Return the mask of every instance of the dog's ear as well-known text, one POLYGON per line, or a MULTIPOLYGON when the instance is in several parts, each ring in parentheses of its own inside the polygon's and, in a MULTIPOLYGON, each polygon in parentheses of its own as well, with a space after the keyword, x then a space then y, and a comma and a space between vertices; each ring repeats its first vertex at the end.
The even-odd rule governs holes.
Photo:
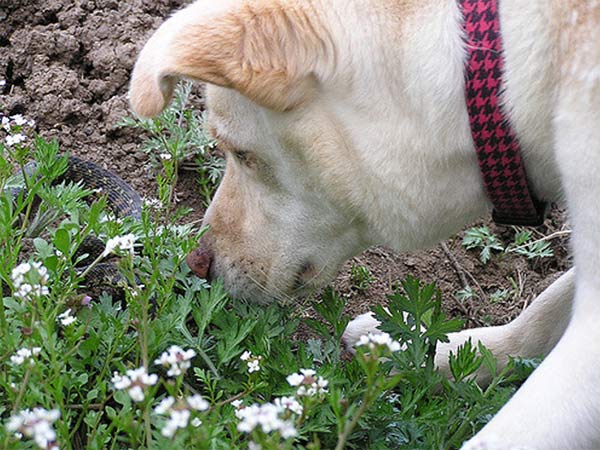
POLYGON ((316 82, 316 72, 321 62, 325 60, 330 44, 319 19, 312 10, 308 11, 301 0, 220 0, 207 2, 202 0, 179 12, 164 23, 150 39, 140 54, 132 75, 130 90, 130 101, 135 112, 144 117, 154 116, 163 110, 171 99, 177 79, 181 77, 204 81, 237 90, 252 100, 266 107, 280 111, 288 110, 302 102, 314 89, 316 82))

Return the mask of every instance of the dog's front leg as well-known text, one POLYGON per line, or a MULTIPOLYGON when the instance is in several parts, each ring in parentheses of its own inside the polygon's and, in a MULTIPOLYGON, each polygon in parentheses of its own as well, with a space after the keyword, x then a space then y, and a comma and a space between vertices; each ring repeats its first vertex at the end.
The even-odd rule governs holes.
MULTIPOLYGON (((435 362, 440 371, 448 376, 451 375, 448 361, 449 353, 454 352, 467 341, 470 340, 476 345, 480 342, 490 350, 497 360, 497 366, 500 371, 508 364, 510 357, 520 357, 527 358, 544 357, 552 350, 563 334, 569 322, 574 294, 574 286, 575 270, 571 269, 560 277, 538 296, 520 316, 508 324, 500 326, 476 328, 450 334, 448 343, 438 344, 435 362)), ((476 380, 480 385, 485 386, 491 381, 491 375, 485 367, 481 367, 476 374, 476 380)))
MULTIPOLYGON (((542 357, 549 353, 563 334, 569 321, 574 293, 574 268, 559 278, 533 301, 531 305, 516 319, 507 325, 469 329, 448 335, 449 342, 437 345, 435 363, 441 372, 450 377, 448 358, 450 351, 454 352, 467 341, 471 340, 475 345, 480 342, 488 348, 497 359, 497 366, 499 370, 505 367, 511 356, 530 357, 542 357)), ((348 346, 354 345, 362 335, 376 331, 379 323, 371 314, 365 314, 353 320, 346 329, 343 339, 348 346)), ((476 379, 480 385, 487 385, 490 380, 490 373, 483 367, 476 372, 476 379)))

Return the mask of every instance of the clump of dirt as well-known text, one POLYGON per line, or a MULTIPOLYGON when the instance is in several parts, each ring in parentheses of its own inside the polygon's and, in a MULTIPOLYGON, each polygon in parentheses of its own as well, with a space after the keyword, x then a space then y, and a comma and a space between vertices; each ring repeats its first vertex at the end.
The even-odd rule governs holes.
MULTIPOLYGON (((137 54, 149 36, 170 13, 188 3, 184 0, 139 0, 128 2, 113 0, 85 0, 74 2, 59 0, 6 2, 0 0, 0 78, 7 82, 0 90, 0 107, 8 114, 22 113, 36 121, 38 130, 43 137, 57 139, 62 149, 96 162, 122 176, 144 195, 155 193, 153 174, 146 169, 147 157, 138 150, 145 137, 139 131, 116 127, 129 112, 127 90, 131 71, 137 54)), ((195 200, 193 193, 194 182, 185 179, 180 200, 192 207, 201 206, 201 199, 195 200)))
MULTIPOLYGON (((143 195, 152 195, 155 191, 154 172, 147 170, 148 158, 139 149, 145 137, 139 131, 116 127, 120 120, 130 112, 126 95, 131 70, 137 54, 149 36, 168 15, 190 1, 184 0, 79 0, 75 2, 60 0, 19 0, 0 0, 0 78, 7 81, 0 89, 0 109, 11 115, 21 113, 36 120, 38 132, 44 137, 57 139, 62 149, 95 162, 121 176, 143 195)), ((479 261, 478 252, 464 250, 459 236, 430 251, 399 255, 382 248, 372 249, 347 264, 335 283, 336 288, 348 299, 348 311, 351 316, 366 311, 372 304, 384 302, 398 280, 410 274, 429 282, 435 281, 443 291, 446 310, 451 314, 466 317, 471 325, 503 323, 513 318, 559 273, 569 266, 566 238, 555 239, 553 247, 557 257, 540 263, 517 256, 494 257, 486 266, 479 261), (351 274, 351 265, 367 266, 374 279, 359 290, 351 274), (472 287, 476 296, 460 301, 453 295, 466 284, 472 287), (490 301, 490 293, 508 289, 508 294, 494 303, 490 301)), ((198 195, 194 174, 182 174, 176 195, 180 204, 194 208, 193 219, 203 215, 202 197, 198 195)), ((548 234, 559 229, 564 221, 562 212, 555 210, 541 233, 548 234)), ((511 230, 495 229, 496 233, 510 239, 511 230)))

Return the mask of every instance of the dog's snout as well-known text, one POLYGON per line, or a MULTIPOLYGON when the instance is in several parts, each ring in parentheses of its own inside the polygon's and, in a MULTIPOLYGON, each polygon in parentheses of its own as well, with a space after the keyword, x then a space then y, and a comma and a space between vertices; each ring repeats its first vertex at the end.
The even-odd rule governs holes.
POLYGON ((210 271, 214 258, 214 253, 209 240, 204 236, 200 239, 198 248, 193 251, 188 255, 186 260, 188 265, 194 274, 210 282, 210 271))

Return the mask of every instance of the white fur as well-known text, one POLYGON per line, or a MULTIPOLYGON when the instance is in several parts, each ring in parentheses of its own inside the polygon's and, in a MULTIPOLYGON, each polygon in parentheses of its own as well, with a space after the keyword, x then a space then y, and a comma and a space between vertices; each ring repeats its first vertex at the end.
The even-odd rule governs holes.
MULTIPOLYGON (((163 73, 180 74, 160 62, 178 65, 169 49, 173 42, 185 45, 178 22, 205 24, 220 14, 241 15, 245 4, 258 14, 259 4, 307 11, 305 15, 326 30, 321 38, 325 55, 310 74, 317 81, 298 106, 282 113, 258 104, 232 89, 210 86, 207 93, 209 121, 227 147, 249 151, 263 163, 252 169, 230 157, 225 178, 204 220, 212 226, 213 271, 233 294, 263 301, 290 297, 326 283, 346 259, 373 244, 385 244, 401 252, 427 246, 447 237, 490 210, 478 168, 465 107, 463 69, 466 54, 457 0, 228 0, 226 9, 208 8, 202 0, 165 24, 142 53, 132 80, 133 106, 145 114, 161 109, 167 89, 157 90, 155 82, 163 73)), ((548 355, 543 364, 492 421, 466 445, 464 449, 510 447, 552 450, 600 448, 600 278, 600 3, 596 0, 502 0, 500 9, 506 60, 504 104, 523 147, 523 156, 534 192, 550 202, 566 199, 574 227, 574 254, 578 269, 561 277, 516 320, 506 326, 469 330, 452 335, 450 343, 439 347, 436 363, 447 372, 447 354, 469 338, 485 343, 504 365, 508 356, 548 355)), ((361 316, 347 328, 345 339, 351 343, 377 325, 371 316, 361 316)), ((301 39, 303 30, 292 30, 290 40, 301 39)), ((242 67, 244 61, 234 62, 226 67, 242 67)), ((240 79, 222 74, 214 79, 240 79)), ((254 99, 268 98, 253 90, 254 99)), ((485 383, 487 374, 476 374, 485 383)), ((202 25, 195 38, 202 39, 202 25)), ((241 84, 242 91, 252 84, 241 84)))

